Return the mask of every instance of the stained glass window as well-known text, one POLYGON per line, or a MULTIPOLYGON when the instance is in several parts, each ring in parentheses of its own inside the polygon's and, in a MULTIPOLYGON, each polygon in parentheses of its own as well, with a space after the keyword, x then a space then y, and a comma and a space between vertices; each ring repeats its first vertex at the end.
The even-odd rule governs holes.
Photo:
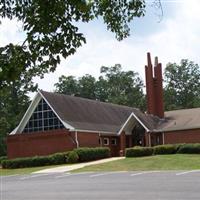
POLYGON ((63 129, 64 127, 64 125, 62 123, 54 113, 45 101, 44 99, 41 99, 38 105, 30 118, 23 131, 23 132, 28 133, 41 131, 45 131, 55 129, 63 129))

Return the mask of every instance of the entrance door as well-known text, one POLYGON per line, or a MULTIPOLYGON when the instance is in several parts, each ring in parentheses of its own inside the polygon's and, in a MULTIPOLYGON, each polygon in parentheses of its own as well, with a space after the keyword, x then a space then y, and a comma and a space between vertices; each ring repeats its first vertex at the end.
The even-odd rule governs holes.
POLYGON ((139 124, 138 124, 133 128, 132 133, 132 145, 135 146, 143 146, 147 145, 145 143, 145 129, 139 124))

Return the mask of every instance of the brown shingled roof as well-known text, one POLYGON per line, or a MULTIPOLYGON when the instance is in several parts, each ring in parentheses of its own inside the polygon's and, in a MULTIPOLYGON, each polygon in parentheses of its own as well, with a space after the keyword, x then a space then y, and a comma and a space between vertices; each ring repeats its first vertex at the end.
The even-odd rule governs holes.
POLYGON ((40 91, 41 93, 48 102, 63 121, 72 126, 76 129, 81 130, 101 131, 113 133, 117 133, 126 121, 132 112, 139 118, 148 129, 153 129, 155 124, 153 118, 146 115, 139 110, 135 108, 108 103, 77 97, 60 94, 42 91, 40 91))
POLYGON ((184 130, 200 128, 200 108, 195 108, 191 109, 184 109, 171 111, 165 112, 165 120, 162 121, 157 127, 158 130, 167 131, 184 130))
POLYGON ((40 91, 44 97, 52 107, 62 120, 73 127, 78 130, 98 131, 101 132, 116 133, 120 130, 131 114, 134 113, 135 115, 150 132, 163 132, 181 130, 193 129, 200 128, 200 108, 187 109, 177 110, 165 112, 165 118, 161 119, 155 116, 150 115, 142 113, 139 109, 134 108, 115 104, 102 102, 83 98, 60 94, 42 91, 40 91))

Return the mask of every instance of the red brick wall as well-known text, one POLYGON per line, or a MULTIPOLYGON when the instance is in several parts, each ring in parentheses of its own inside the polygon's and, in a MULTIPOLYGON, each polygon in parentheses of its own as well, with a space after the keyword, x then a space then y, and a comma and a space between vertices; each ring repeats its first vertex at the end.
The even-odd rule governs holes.
POLYGON ((120 156, 124 156, 125 155, 126 141, 126 136, 124 131, 122 131, 122 133, 120 135, 120 156))
POLYGON ((164 133, 164 138, 165 144, 169 144, 182 143, 200 143, 200 129, 193 129, 193 130, 177 131, 172 132, 168 132, 164 133))
POLYGON ((55 130, 42 132, 32 133, 27 133, 21 134, 11 135, 7 137, 7 154, 9 158, 24 157, 34 156, 39 155, 46 155, 58 152, 62 152, 66 151, 71 150, 76 147, 76 143, 75 142, 72 138, 73 133, 70 133, 66 130, 61 129, 63 130, 55 130))
MULTIPOLYGON (((42 132, 32 133, 28 133, 12 135, 8 136, 7 141, 8 153, 7 153, 9 158, 25 157, 29 157, 39 155, 48 155, 54 153, 68 151, 73 149, 77 147, 76 140, 75 132, 69 132, 63 129, 61 130, 55 130, 42 132)), ((77 132, 77 136, 79 147, 97 147, 104 146, 99 143, 100 138, 98 133, 77 132)), ((119 137, 109 136, 103 136, 101 137, 109 137, 109 145, 105 145, 105 147, 109 147, 111 150, 111 156, 118 156, 120 148, 120 142, 119 137), (111 138, 117 138, 117 145, 111 145, 111 138)))
POLYGON ((145 131, 144 138, 144 142, 143 140, 144 146, 148 147, 151 146, 149 139, 149 135, 150 133, 145 131))
POLYGON ((99 139, 99 134, 97 133, 93 133, 81 132, 77 132, 77 136, 79 144, 79 147, 98 147, 100 146, 99 139))
POLYGON ((119 156, 120 146, 120 142, 119 137, 111 136, 101 136, 101 146, 104 147, 109 147, 111 152, 111 156, 119 156), (103 140, 104 138, 108 138, 109 140, 109 145, 104 145, 103 140), (112 144, 112 139, 116 139, 117 144, 115 145, 112 144))

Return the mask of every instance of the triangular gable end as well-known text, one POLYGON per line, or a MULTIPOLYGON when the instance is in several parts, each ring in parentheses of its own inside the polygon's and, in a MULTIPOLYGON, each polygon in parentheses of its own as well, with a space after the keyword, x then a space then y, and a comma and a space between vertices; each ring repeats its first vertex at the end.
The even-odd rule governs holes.
POLYGON ((32 132, 43 131, 61 128, 64 128, 73 130, 74 128, 68 124, 64 122, 63 121, 53 109, 52 107, 39 91, 38 92, 32 101, 30 105, 19 124, 10 134, 11 135, 18 133, 27 132, 32 132))
POLYGON ((41 93, 39 89, 38 92, 41 96, 47 103, 49 107, 50 107, 53 112, 54 110, 54 113, 62 123, 66 129, 68 129, 72 131, 73 131, 76 129, 68 123, 62 120, 55 110, 53 108, 48 101, 44 96, 42 93, 42 91, 41 93))
POLYGON ((129 116, 128 118, 121 128, 118 132, 118 134, 119 136, 126 127, 127 125, 128 127, 128 125, 132 119, 135 119, 147 132, 151 131, 146 127, 148 126, 145 126, 143 122, 135 115, 136 114, 132 112, 129 116))

